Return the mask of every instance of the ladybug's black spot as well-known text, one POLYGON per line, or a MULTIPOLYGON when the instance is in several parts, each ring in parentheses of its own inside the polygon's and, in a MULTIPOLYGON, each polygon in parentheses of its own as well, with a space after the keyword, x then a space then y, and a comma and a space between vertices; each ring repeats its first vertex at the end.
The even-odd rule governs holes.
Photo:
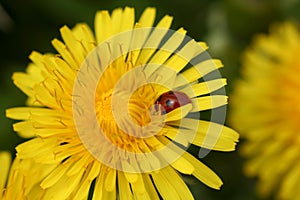
POLYGON ((172 106, 172 104, 171 100, 167 99, 169 100, 166 100, 166 106, 168 106, 168 107, 172 106))

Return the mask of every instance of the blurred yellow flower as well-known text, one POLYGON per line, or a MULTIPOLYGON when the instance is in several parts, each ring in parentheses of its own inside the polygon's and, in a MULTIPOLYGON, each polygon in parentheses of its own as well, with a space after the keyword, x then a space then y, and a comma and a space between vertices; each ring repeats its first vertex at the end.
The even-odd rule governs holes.
POLYGON ((199 55, 204 55, 207 47, 204 43, 187 40, 186 31, 182 28, 177 31, 169 30, 172 20, 170 16, 163 17, 156 26, 152 28, 155 18, 155 9, 147 8, 137 23, 135 23, 134 8, 115 9, 111 15, 106 11, 99 11, 95 18, 95 36, 86 24, 78 24, 72 30, 65 26, 60 29, 64 43, 56 39, 51 42, 60 55, 33 53, 29 56, 32 61, 29 65, 26 73, 14 73, 13 78, 15 84, 28 96, 27 107, 7 109, 7 117, 22 121, 14 124, 14 130, 24 137, 33 138, 17 147, 17 156, 7 187, 15 188, 18 193, 8 189, 7 195, 15 199, 87 199, 89 193, 95 199, 172 199, 194 199, 178 172, 185 174, 192 175, 210 187, 217 189, 221 188, 222 182, 218 176, 201 162, 185 151, 190 143, 204 148, 223 151, 233 151, 239 135, 234 131, 217 123, 199 120, 197 113, 225 105, 227 101, 226 95, 215 95, 210 93, 219 90, 226 84, 225 79, 219 78, 201 83, 197 80, 223 66, 219 60, 209 58, 198 60, 196 64, 183 72, 183 68, 199 55))
POLYGON ((287 22, 270 27, 270 35, 262 34, 255 38, 254 43, 245 53, 243 61, 242 74, 242 79, 237 82, 232 97, 232 106, 230 117, 233 126, 240 131, 242 137, 246 139, 241 150, 242 154, 249 159, 245 166, 246 175, 258 177, 258 182, 257 189, 262 196, 266 196, 274 194, 280 199, 300 199, 300 191, 298 190, 300 182, 300 164, 299 162, 300 150, 299 130, 300 108, 299 104, 300 100, 299 90, 300 92, 300 59, 299 55, 300 49, 300 33, 295 24, 291 22, 287 22))

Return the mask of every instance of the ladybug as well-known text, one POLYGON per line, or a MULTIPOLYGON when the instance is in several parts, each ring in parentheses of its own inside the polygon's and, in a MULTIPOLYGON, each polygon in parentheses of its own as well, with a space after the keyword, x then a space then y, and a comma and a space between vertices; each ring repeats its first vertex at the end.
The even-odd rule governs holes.
POLYGON ((169 92, 164 93, 157 99, 156 104, 162 105, 161 106, 163 113, 168 113, 179 107, 183 106, 189 103, 192 103, 191 99, 184 93, 183 92, 175 91, 167 91, 169 92))

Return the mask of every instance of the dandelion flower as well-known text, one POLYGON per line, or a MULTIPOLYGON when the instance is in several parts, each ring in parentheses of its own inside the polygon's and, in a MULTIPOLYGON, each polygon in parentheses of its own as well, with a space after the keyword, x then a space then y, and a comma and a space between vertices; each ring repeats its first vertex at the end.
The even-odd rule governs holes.
POLYGON ((233 151, 238 138, 238 133, 216 122, 199 120, 200 111, 208 110, 225 105, 227 101, 226 95, 215 93, 223 88, 226 83, 224 79, 218 77, 210 80, 205 77, 223 66, 219 60, 205 56, 207 47, 204 43, 189 39, 182 28, 176 31, 169 30, 173 18, 165 15, 154 28, 155 9, 147 8, 135 24, 134 8, 115 9, 111 15, 106 11, 99 11, 95 18, 95 35, 86 24, 78 24, 72 30, 65 26, 60 29, 63 42, 55 38, 52 43, 59 54, 41 54, 34 51, 30 56, 31 61, 25 73, 14 73, 13 82, 28 96, 27 107, 7 109, 7 117, 21 121, 14 124, 14 130, 24 137, 32 138, 16 147, 17 157, 7 188, 18 188, 19 194, 12 194, 17 199, 87 199, 90 194, 95 199, 193 199, 192 194, 182 179, 180 173, 194 176, 211 188, 220 189, 222 182, 219 177, 199 160, 185 151, 192 144, 208 149, 223 151, 233 151), (200 78, 207 81, 198 82, 200 78))
POLYGON ((234 127, 240 131, 245 140, 242 150, 242 154, 249 159, 245 166, 246 175, 258 177, 257 190, 263 196, 267 196, 276 193, 277 199, 300 199, 300 193, 299 189, 300 179, 300 171, 299 158, 300 154, 299 139, 299 125, 300 109, 299 105, 300 95, 299 96, 300 82, 299 76, 300 70, 300 60, 299 56, 300 48, 300 34, 295 24, 290 22, 286 22, 280 25, 272 26, 269 35, 263 34, 256 37, 254 43, 245 53, 242 70, 242 79, 237 82, 235 90, 232 96, 232 108, 230 118, 234 127))

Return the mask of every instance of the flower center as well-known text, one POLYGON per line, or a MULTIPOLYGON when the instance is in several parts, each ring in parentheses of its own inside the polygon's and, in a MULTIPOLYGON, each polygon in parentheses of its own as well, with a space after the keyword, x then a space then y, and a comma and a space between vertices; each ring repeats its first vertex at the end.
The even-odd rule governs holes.
POLYGON ((132 67, 130 67, 128 63, 119 61, 114 63, 105 70, 98 83, 96 93, 95 102, 97 119, 102 130, 105 135, 112 143, 120 148, 133 152, 144 152, 149 150, 141 149, 141 146, 145 146, 144 138, 146 138, 158 134, 163 126, 163 119, 160 110, 156 110, 154 105, 157 95, 154 91, 153 85, 149 84, 144 84, 131 92, 132 87, 133 89, 132 83, 136 82, 143 77, 131 77, 130 80, 126 80, 121 83, 121 88, 118 88, 118 83, 132 67))

